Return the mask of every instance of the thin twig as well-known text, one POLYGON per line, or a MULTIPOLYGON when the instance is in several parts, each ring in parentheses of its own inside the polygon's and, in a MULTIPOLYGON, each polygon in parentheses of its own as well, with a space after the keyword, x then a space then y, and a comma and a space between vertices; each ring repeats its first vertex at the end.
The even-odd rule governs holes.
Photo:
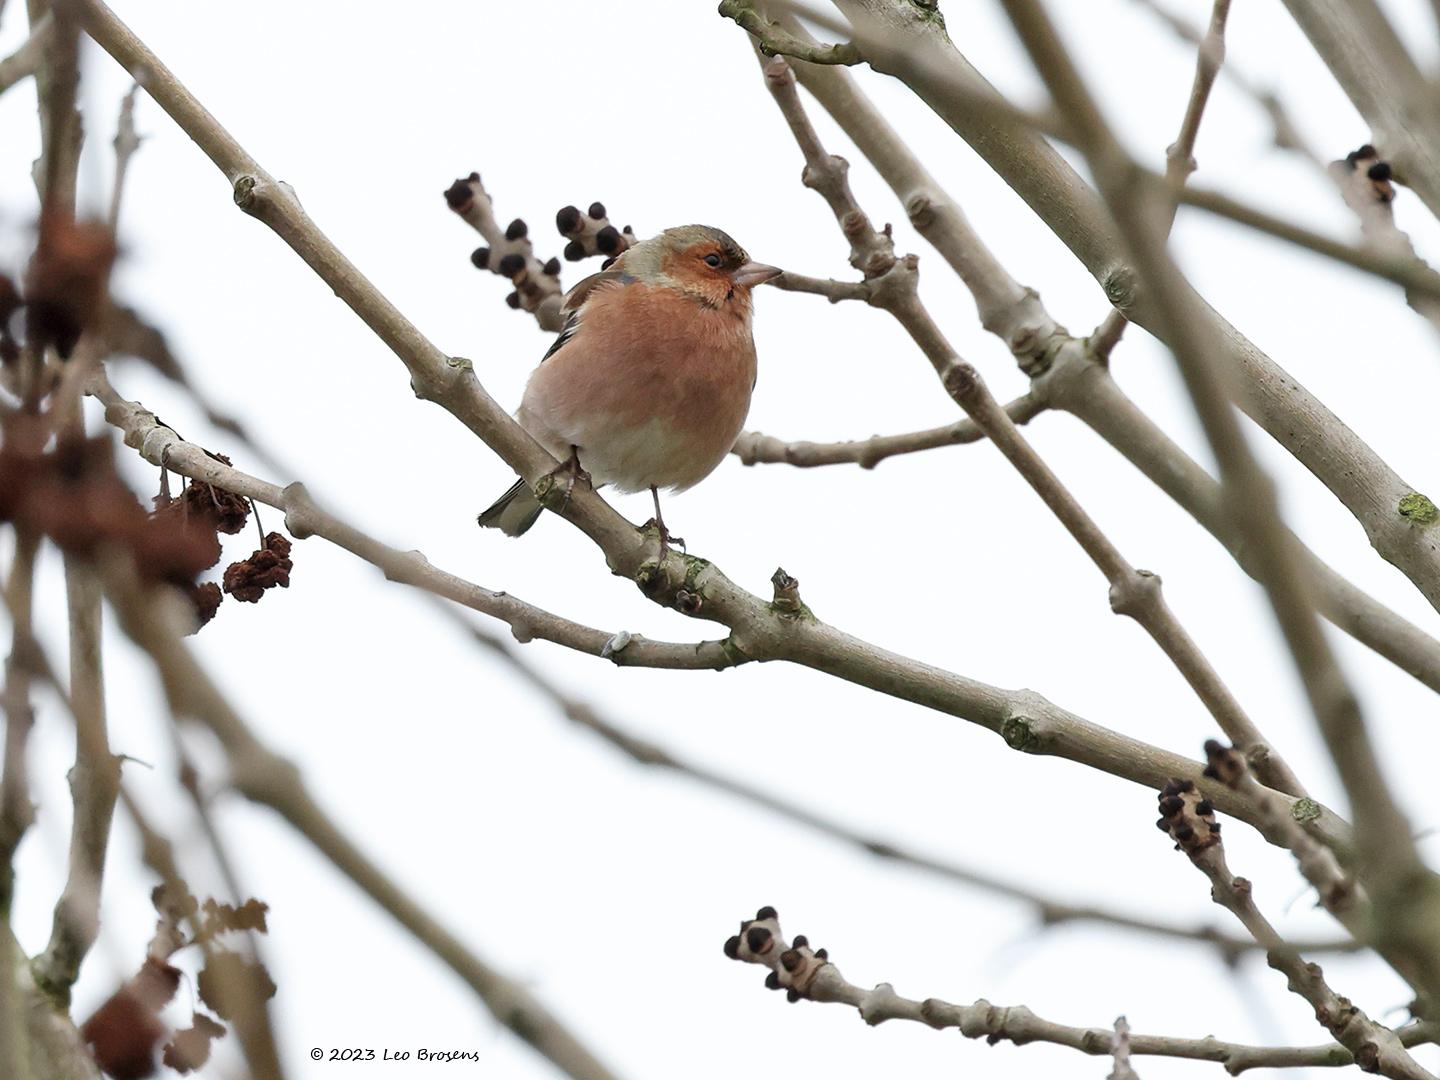
POLYGON ((1103 197, 1126 239, 1135 266, 1164 311, 1165 338, 1175 356, 1220 469, 1228 507, 1240 532, 1254 548, 1263 584, 1304 685, 1314 715, 1354 809, 1361 870, 1375 902, 1377 946, 1431 1003, 1440 1001, 1440 879, 1421 862, 1406 818, 1392 797, 1367 732, 1359 702, 1351 691, 1316 617, 1308 585, 1298 570, 1287 535, 1281 527, 1274 487, 1251 452, 1233 408, 1228 385, 1213 363, 1217 350, 1211 314, 1169 258, 1146 199, 1137 198, 1126 157, 1037 0, 1001 0, 1053 97, 1070 117, 1103 197))
MULTIPOLYGON (((1169 188, 1178 195, 1197 167, 1194 157, 1194 150, 1202 117, 1225 54, 1225 28, 1231 0, 1214 0, 1209 25, 1205 34, 1197 44, 1196 66, 1190 93, 1178 136, 1166 151, 1165 179, 1169 188)), ((1108 356, 1119 340, 1128 321, 1120 311, 1112 308, 1092 335, 1092 345, 1101 357, 1108 356)), ((1168 205, 1167 234, 1173 226, 1177 205, 1172 199, 1168 205)))
POLYGON ((135 100, 140 88, 138 83, 134 83, 123 97, 118 116, 116 133, 112 143, 114 150, 114 171, 108 220, 109 227, 112 233, 117 233, 125 182, 130 162, 141 143, 134 121, 135 100))
POLYGON ((815 64, 848 66, 861 63, 865 60, 859 49, 852 43, 821 45, 804 39, 787 31, 784 27, 762 15, 749 0, 721 0, 718 10, 722 16, 730 19, 755 37, 759 48, 768 56, 789 56, 815 64))
POLYGON ((1359 246, 1334 239, 1241 202, 1220 192, 1190 187, 1177 194, 1181 203, 1219 216, 1343 264, 1401 285, 1410 294, 1433 302, 1440 298, 1440 274, 1411 254, 1378 245, 1359 246))
POLYGON ((53 20, 48 14, 37 23, 24 43, 8 56, 0 60, 0 95, 21 81, 34 75, 38 70, 52 30, 53 20))
MULTIPOLYGON (((1228 963, 1257 948, 1252 940, 1219 932, 1213 927, 1189 928, 1142 918, 1090 905, 1077 905, 1039 893, 1027 887, 960 864, 927 856, 875 836, 867 835, 794 802, 783 799, 760 786, 683 759, 658 744, 625 731, 591 705, 573 696, 512 645, 480 628, 452 608, 443 611, 485 649, 499 656, 525 683, 551 702, 564 717, 605 741, 639 765, 670 772, 763 809, 888 862, 918 868, 953 883, 998 895, 1032 908, 1042 927, 1079 922, 1099 923, 1163 938, 1213 946, 1228 963)), ((1356 942, 1329 939, 1305 943, 1306 952, 1352 952, 1361 946, 1356 942)))
POLYGON ((70 990, 78 977, 80 966, 98 936, 101 893, 106 854, 120 779, 120 760, 110 752, 107 730, 101 645, 101 595, 91 567, 80 557, 66 553, 65 563, 70 635, 70 700, 75 716, 76 757, 68 776, 73 806, 68 875, 64 890, 56 905, 48 947, 34 961, 35 982, 58 1003, 68 1005, 70 990))
POLYGON ((1371 1020, 1362 1010, 1332 990, 1318 964, 1306 961, 1299 951, 1281 937, 1255 903, 1250 881, 1230 873, 1211 805, 1188 784, 1171 782, 1160 793, 1161 825, 1210 881, 1213 901, 1233 913, 1265 950, 1269 966, 1287 976, 1287 987, 1311 1005, 1317 1021, 1348 1049, 1365 1072, 1378 1072, 1395 1080, 1436 1080, 1410 1057, 1395 1032, 1371 1020))
MULTIPOLYGON (((256 997, 251 986, 236 987, 241 992, 228 996, 238 1011, 233 1017, 251 1075, 268 1080, 285 1080, 265 1000, 256 997)), ((141 836, 143 860, 181 897, 190 891, 178 871, 171 843, 150 825, 146 816, 118 779, 119 765, 117 760, 114 802, 123 804, 141 836)), ((32 642, 26 654, 33 675, 46 681, 75 723, 78 739, 82 727, 88 722, 83 716, 83 707, 61 681, 47 655, 37 642, 32 642)), ((54 1008, 55 991, 49 984, 50 976, 41 970, 42 957, 31 965, 35 987, 53 1001, 48 1007, 58 1015, 68 1016, 68 1010, 54 1008)), ((212 948, 201 932, 197 912, 187 915, 208 959, 212 948)), ((98 877, 96 873, 89 884, 89 891, 98 897, 98 877)))
POLYGON ((24 968, 28 982, 28 964, 10 930, 16 879, 14 861, 19 845, 36 817, 28 779, 27 751, 34 722, 31 668, 28 655, 33 639, 34 578, 39 538, 24 529, 17 531, 11 570, 3 590, 12 625, 11 647, 4 666, 4 684, 0 699, 6 720, 3 765, 0 775, 0 1063, 8 1072, 25 1080, 31 1080, 31 1050, 26 1012, 30 1003, 20 989, 17 969, 24 968))
POLYGON ((606 633, 550 613, 508 593, 489 590, 432 565, 420 551, 395 549, 355 529, 317 505, 304 486, 297 483, 282 487, 256 478, 217 460, 202 447, 186 441, 137 402, 124 400, 101 374, 91 381, 90 392, 106 405, 106 420, 124 433, 125 444, 138 450, 146 461, 282 510, 288 531, 299 540, 315 534, 375 565, 389 580, 419 588, 507 623, 518 641, 545 640, 626 666, 716 670, 742 663, 744 658, 728 652, 723 642, 674 643, 650 640, 627 632, 606 633))
MULTIPOLYGON (((897 994, 891 984, 882 982, 868 991, 846 979, 824 949, 814 950, 802 935, 789 942, 782 936, 774 908, 761 908, 756 919, 742 922, 741 933, 727 942, 726 951, 732 958, 768 967, 767 987, 786 990, 791 999, 850 1005, 871 1026, 891 1020, 919 1022, 937 1029, 955 1028, 968 1038, 985 1038, 988 1043, 1007 1041, 1019 1045, 1038 1041, 1068 1047, 1092 1056, 1112 1056, 1115 1044, 1114 1031, 1104 1027, 1076 1028, 1041 1018, 1024 1005, 1000 1007, 981 998, 970 1005, 953 1004, 938 998, 910 999, 897 994)), ((1336 1067, 1355 1063, 1353 1055, 1338 1043, 1307 1047, 1263 1047, 1226 1042, 1210 1037, 1198 1039, 1132 1034, 1129 1041, 1130 1054, 1218 1062, 1233 1076, 1255 1068, 1336 1067)), ((1436 1040, 1435 1025, 1413 1023, 1390 1035, 1403 1047, 1436 1040)))
POLYGON ((75 214, 77 174, 83 134, 82 120, 77 107, 80 22, 77 9, 78 0, 30 0, 29 9, 32 35, 47 18, 51 23, 40 67, 36 73, 42 146, 42 154, 35 179, 46 211, 69 218, 75 214))
MULTIPOLYGON (((447 408, 536 489, 542 501, 559 510, 603 550, 611 570, 636 582, 653 602, 730 626, 729 649, 753 659, 785 659, 981 725, 1025 752, 1060 755, 1154 788, 1170 775, 1198 776, 1195 762, 1085 721, 1030 691, 1010 692, 883 650, 816 619, 808 608, 787 610, 740 588, 709 561, 660 549, 658 533, 635 530, 590 489, 578 485, 568 492, 552 480, 557 464, 483 389, 470 363, 445 356, 373 287, 306 215, 293 193, 270 177, 100 0, 82 0, 87 27, 98 43, 134 72, 145 72, 144 87, 233 181, 239 207, 272 227, 404 362, 416 393, 447 408)), ((1329 843, 1348 846, 1347 826, 1332 812, 1324 811, 1309 826, 1329 843)), ((1253 821, 1253 808, 1218 786, 1214 797, 1227 813, 1253 821)))
POLYGON ((33 595, 35 564, 39 544, 38 537, 22 529, 17 535, 10 572, 4 584, 5 599, 12 621, 11 647, 4 666, 4 686, 0 698, 6 720, 3 767, 0 777, 0 914, 7 922, 14 898, 14 857, 21 841, 34 820, 35 809, 31 799, 26 758, 29 736, 34 724, 34 715, 31 697, 31 673, 25 653, 33 639, 33 595))
POLYGON ((1305 789, 1277 751, 1271 746, 1164 600, 1159 575, 1132 566, 1029 444, 990 393, 976 370, 969 364, 955 363, 945 378, 947 387, 976 423, 1043 500, 1110 583, 1110 605, 1115 612, 1134 619, 1147 632, 1180 672, 1222 729, 1228 733, 1268 786, 1302 797, 1305 789))
MULTIPOLYGON (((997 171, 1083 263, 1127 317, 1164 340, 1174 324, 1169 308, 1155 299, 1147 277, 1140 273, 1101 199, 1033 125, 1035 117, 1020 114, 981 77, 944 33, 943 26, 906 0, 837 0, 873 68, 902 79, 997 171)), ((1396 509, 1415 490, 1329 409, 1207 305, 1201 309, 1217 362, 1245 389, 1237 403, 1324 484, 1361 524, 1375 550, 1409 577, 1431 604, 1440 610, 1440 549, 1396 509)), ((1128 162, 1125 179, 1132 192, 1149 192, 1155 175, 1128 162)), ((806 16, 823 25, 835 25, 836 19, 805 5, 806 16)), ((1071 141, 1079 139, 1073 124, 1046 125, 1071 141)))
POLYGON ((876 232, 849 188, 844 160, 826 152, 800 104, 791 67, 780 57, 763 64, 766 82, 789 125, 806 160, 805 183, 823 193, 852 248, 851 263, 862 270, 874 291, 868 302, 891 312, 925 354, 949 393, 1031 485, 1109 581, 1111 610, 1135 619, 1174 664, 1222 729, 1251 756, 1266 784, 1298 797, 1306 793, 1297 778, 1266 740, 1162 598, 1159 575, 1133 568, 1030 446, 985 387, 976 369, 961 361, 918 296, 913 259, 896 261, 889 235, 876 232))
MULTIPOLYGON (((68 777, 73 808, 66 883, 54 909, 49 944, 33 963, 35 983, 60 1006, 66 1008, 82 962, 98 937, 103 874, 120 778, 120 762, 110 751, 106 715, 102 644, 101 593, 89 562, 68 551, 64 556, 69 636, 69 697, 75 717, 75 760, 68 777)), ((45 214, 74 217, 82 127, 77 107, 80 25, 74 0, 32 0, 31 17, 47 3, 56 28, 47 57, 47 67, 39 83, 43 169, 39 178, 45 214)), ((67 375, 51 395, 50 418, 59 442, 79 442, 86 438, 78 374, 92 362, 88 353, 72 358, 67 375)))
MULTIPOLYGON (((1098 433, 1218 539, 1253 578, 1257 572, 1253 555, 1241 544, 1221 511, 1218 483, 1125 395, 1083 339, 1074 338, 1048 314, 1037 293, 1015 281, 975 232, 953 198, 926 169, 845 69, 796 65, 796 75, 871 162, 907 210, 912 223, 956 271, 975 297, 983 325, 1008 345, 1022 369, 1032 376, 1032 392, 1052 407, 1071 412, 1098 433)), ((1296 539, 1293 549, 1315 586, 1322 611, 1336 626, 1440 693, 1440 642, 1349 582, 1296 539)))
MULTIPOLYGON (((742 433, 731 451, 746 465, 763 464, 786 464, 802 468, 842 464, 856 464, 866 470, 893 456, 980 441, 986 437, 972 421, 964 419, 939 427, 895 435, 873 436, 867 439, 834 442, 786 441, 759 432, 749 431, 742 433)), ((1025 424, 1045 409, 1033 394, 1027 393, 1008 402, 1003 408, 1016 424, 1025 424)))
POLYGON ((313 800, 302 781, 297 767, 261 743, 185 646, 178 627, 185 615, 165 594, 143 593, 133 575, 114 563, 101 572, 108 595, 127 634, 148 653, 157 666, 170 707, 176 715, 196 719, 216 736, 227 754, 234 786, 249 799, 276 811, 332 863, 469 985, 497 1020, 575 1080, 613 1080, 614 1075, 591 1054, 561 1022, 520 985, 483 962, 374 863, 313 800))

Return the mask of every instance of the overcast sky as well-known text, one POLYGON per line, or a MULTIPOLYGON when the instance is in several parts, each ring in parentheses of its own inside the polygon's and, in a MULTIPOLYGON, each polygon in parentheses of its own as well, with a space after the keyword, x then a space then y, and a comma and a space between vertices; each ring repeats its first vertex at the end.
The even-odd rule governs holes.
MULTIPOLYGON (((1091 927, 1037 930, 1031 911, 861 854, 681 779, 642 770, 573 726, 413 594, 318 538, 297 543, 292 587, 251 606, 228 601, 193 646, 263 738, 299 763, 318 798, 362 845, 481 956, 529 986, 622 1076, 654 1080, 797 1076, 1101 1078, 1110 1063, 1046 1045, 992 1047, 904 1022, 869 1030, 849 1008, 785 1002, 720 950, 739 919, 770 903, 860 985, 889 981, 906 996, 1021 1004, 1064 1024, 1106 1026, 1124 1012, 1136 1031, 1243 1041, 1324 1042, 1307 1006, 1255 959, 1230 973, 1211 952, 1091 927)), ((405 314, 445 351, 471 358, 488 391, 512 408, 549 340, 467 256, 479 241, 440 198, 453 178, 480 170, 502 220, 526 218, 542 259, 561 252, 554 211, 598 199, 641 234, 692 221, 724 227, 756 258, 807 274, 848 277, 847 248, 822 200, 799 184, 801 158, 764 87, 744 34, 703 2, 380 3, 330 0, 256 6, 117 0, 116 10, 405 314)), ((279 482, 302 479, 334 509, 396 547, 421 549, 436 565, 593 625, 678 640, 720 634, 648 602, 577 532, 549 515, 522 541, 475 529, 474 518, 514 477, 450 415, 411 396, 403 367, 275 236, 234 209, 226 180, 143 93, 114 292, 164 328, 197 382, 293 471, 276 476, 148 369, 118 364, 115 386, 239 467, 279 482)), ((994 449, 978 444, 892 459, 876 469, 725 465, 665 509, 673 529, 745 587, 762 592, 780 564, 819 616, 881 645, 1003 687, 1028 687, 1091 720, 1190 756, 1214 733, 1207 713, 1141 630, 1109 613, 1104 580, 994 449)), ((1154 829, 1154 793, 1060 760, 1020 757, 983 729, 794 667, 753 665, 721 674, 623 669, 540 642, 525 654, 628 731, 870 832, 1075 902, 1237 932, 1201 877, 1154 829)), ((466 988, 269 813, 222 794, 218 805, 249 890, 271 905, 268 957, 279 991, 272 1007, 294 1079, 422 1076, 418 1066, 312 1064, 311 1047, 474 1049, 484 1063, 430 1068, 524 1080, 554 1073, 492 1020, 466 988)), ((1184 211, 1175 235, 1183 266, 1214 305, 1335 411, 1419 490, 1440 496, 1440 460, 1426 406, 1440 395, 1436 334, 1387 285, 1184 211)), ((1324 802, 1346 808, 1261 594, 1210 536, 1076 419, 1040 416, 1026 433, 1133 563, 1162 573, 1171 604, 1253 716, 1324 802)), ((755 323, 761 372, 749 426, 786 438, 846 439, 942 424, 958 415, 924 359, 884 312, 762 289, 755 323)), ((1088 274, 966 146, 898 84, 860 68, 857 76, 1007 264, 1077 334, 1103 318, 1106 301, 1088 274)), ((1177 128, 1193 74, 1193 52, 1129 0, 1050 5, 1130 148, 1157 168, 1177 128)), ((1266 117, 1222 77, 1199 137, 1197 179, 1347 238, 1354 221, 1321 175, 1270 148, 1266 117)), ((151 669, 110 623, 106 659, 113 748, 134 758, 125 779, 176 840, 197 890, 217 887, 203 839, 174 790, 169 721, 151 669)), ((1281 94, 1311 141, 1338 158, 1370 136, 1276 0, 1248 0, 1232 13, 1228 61, 1281 94)), ((1332 635, 1416 828, 1436 827, 1440 708, 1421 685, 1338 633, 1332 635)), ((1025 386, 1003 344, 983 331, 961 283, 915 233, 891 194, 817 106, 810 114, 872 217, 921 258, 922 294, 952 341, 1004 400, 1025 386)), ((1280 481, 1287 519, 1322 558, 1434 635, 1440 619, 1318 482, 1258 432, 1254 444, 1280 481)), ((22 852, 15 927, 28 950, 42 948, 63 871, 70 812, 63 782, 74 739, 56 703, 44 698, 32 758, 41 815, 22 852)), ((102 937, 75 992, 81 1018, 139 963, 154 918, 133 832, 122 819, 111 848, 102 937)), ((0 261, 19 265, 36 208, 27 166, 38 150, 32 87, 0 96, 0 261)), ((1238 826, 1226 833, 1232 864, 1283 931, 1309 937, 1334 932, 1286 857, 1238 826)), ((1133 328, 1113 358, 1117 380, 1175 439, 1209 462, 1167 352, 1133 328)), ((1026 103, 1040 103, 1038 84, 995 4, 949 2, 950 33, 987 77, 1026 103)), ((85 54, 83 200, 96 209, 108 200, 111 137, 125 73, 95 48, 85 54)), ((1387 1022, 1401 1020, 1406 988, 1376 962, 1326 960, 1335 987, 1387 1022)), ((64 656, 63 583, 53 551, 40 568, 41 623, 55 656, 64 656)), ((1387 3, 1425 63, 1435 60, 1428 4, 1387 3)), ((1440 255, 1440 229, 1403 190, 1395 213, 1423 250, 1440 255)), ((1145 1080, 1220 1075, 1216 1065, 1140 1059, 1145 1080)), ((9 4, 0 55, 23 40, 23 5, 9 4)), ((220 755, 200 736, 190 741, 220 787, 220 755)), ((156 473, 135 458, 126 474, 148 496, 156 473)), ((615 499, 634 521, 650 515, 646 495, 615 499)), ((226 562, 250 552, 250 532, 227 541, 226 562)), ((235 1075, 232 1046, 204 1076, 235 1075)), ((1209 4, 1170 0, 1197 22, 1209 4)))

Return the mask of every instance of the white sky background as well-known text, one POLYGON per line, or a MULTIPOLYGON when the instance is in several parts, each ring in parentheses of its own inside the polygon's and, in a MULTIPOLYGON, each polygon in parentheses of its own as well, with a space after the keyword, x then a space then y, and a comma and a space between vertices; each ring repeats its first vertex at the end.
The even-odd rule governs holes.
MULTIPOLYGON (((346 830, 484 958, 529 986, 623 1077, 1104 1076, 1110 1063, 1050 1046, 993 1046, 902 1022, 871 1030, 845 1007, 787 1003, 720 950, 739 919, 768 903, 864 986, 885 979, 906 995, 1027 1005, 1054 1021, 1105 1027, 1124 1012, 1137 1032, 1311 1044, 1326 1035, 1279 977, 1253 958, 1233 977, 1209 951, 1083 926, 1037 931, 1029 910, 870 858, 675 777, 641 769, 568 723, 413 594, 318 538, 296 544, 293 586, 249 607, 228 600, 194 647, 259 732, 290 757, 346 830)), ((703 3, 394 4, 313 2, 247 8, 156 0, 116 8, 267 170, 288 182, 340 248, 443 350, 470 357, 489 392, 512 407, 548 340, 466 256, 479 241, 439 197, 454 177, 480 170, 502 220, 526 218, 542 259, 561 251, 554 210, 598 199, 641 234, 693 220, 727 228, 756 258, 814 275, 850 276, 845 245, 822 200, 799 184, 800 157, 763 85, 744 34, 703 3)), ((197 381, 294 469, 333 508, 391 544, 422 549, 437 565, 591 624, 678 640, 724 633, 655 607, 606 569, 589 541, 550 516, 520 542, 474 528, 474 515, 513 479, 505 466, 447 414, 412 397, 401 365, 277 238, 233 208, 228 183, 143 94, 115 290, 164 328, 197 381)), ((777 563, 797 576, 816 614, 879 644, 1004 687, 1029 687, 1092 720, 1191 756, 1214 731, 1205 711, 1139 627, 1108 612, 1105 582, 1011 468, 986 444, 891 459, 874 471, 725 464, 708 482, 666 505, 674 528, 742 585, 763 592, 777 563)), ((1017 756, 983 729, 794 667, 753 665, 721 674, 621 669, 541 642, 526 654, 613 719, 677 752, 865 829, 1074 901, 1237 932, 1195 871, 1154 828, 1154 793, 1064 761, 1017 756)), ((465 987, 270 813, 222 796, 220 813, 250 891, 270 903, 274 1013, 292 1077, 459 1075, 550 1077, 551 1067, 493 1022, 465 987), (484 1065, 312 1064, 312 1047, 476 1049, 484 1065)), ((1175 233, 1182 262, 1209 300, 1353 427, 1419 490, 1440 495, 1431 406, 1440 391, 1440 348, 1395 288, 1183 210, 1175 233)), ((1171 604, 1262 727, 1326 803, 1346 808, 1259 590, 1204 531, 1075 419, 1047 413, 1026 431, 1130 560, 1163 574, 1171 604)), ((750 426, 786 438, 845 439, 945 423, 958 415, 922 356, 883 312, 763 289, 755 326, 762 368, 750 426)), ((863 69, 856 75, 1005 261, 1077 333, 1105 314, 1100 288, 1004 185, 903 87, 863 69)), ((1194 54, 1131 2, 1050 4, 1131 149, 1157 167, 1185 108, 1194 54)), ((1266 118, 1221 77, 1199 138, 1197 179, 1349 238, 1354 221, 1322 177, 1270 148, 1266 118)), ((1276 0, 1245 0, 1232 12, 1228 61, 1280 89, 1310 139, 1338 158, 1369 134, 1276 0)), ((108 695, 115 749, 157 766, 127 766, 126 779, 180 844, 197 892, 216 885, 202 837, 175 794, 166 715, 152 671, 109 625, 108 695)), ((1333 636, 1417 829, 1440 825, 1434 790, 1440 709, 1425 688, 1336 632, 1333 636)), ((1025 386, 1004 346, 979 327, 969 295, 817 106, 810 114, 875 222, 894 221, 898 249, 922 255, 922 294, 959 350, 1005 399, 1025 386)), ((1281 480, 1288 519, 1324 559, 1433 634, 1440 619, 1317 481, 1258 433, 1254 443, 1281 480)), ((42 948, 64 867, 70 725, 45 699, 32 748, 41 815, 22 852, 16 927, 27 949, 42 948)), ((153 920, 133 832, 121 819, 106 880, 104 935, 76 989, 82 1017, 139 963, 153 920)), ((32 88, 0 96, 0 259, 17 268, 36 207, 27 166, 38 151, 32 88)), ((1167 352, 1132 328, 1113 361, 1119 383, 1201 461, 1208 461, 1167 352)), ((1287 857, 1233 825, 1226 843, 1265 911, 1296 936, 1328 933, 1287 857)), ((1038 83, 994 4, 949 2, 950 33, 986 75, 1025 102, 1039 102, 1038 83)), ((123 72, 95 48, 86 55, 84 199, 104 205, 123 72)), ((130 363, 113 372, 119 390, 250 472, 265 469, 152 372, 130 363)), ((1327 960, 1334 987, 1393 1023, 1405 989, 1374 961, 1327 960)), ((64 656, 63 583, 52 551, 40 571, 41 621, 56 658, 64 656)), ((1435 59, 1427 4, 1388 4, 1427 64, 1435 59)), ((1403 190, 1395 211, 1423 249, 1440 252, 1440 229, 1403 190)), ((1138 1059, 1145 1080, 1222 1075, 1217 1065, 1138 1059)), ((0 54, 23 39, 21 4, 10 4, 0 54)), ((648 517, 648 496, 618 499, 632 520, 648 517)), ((203 1075, 236 1075, 233 1045, 203 1075)), ((249 554, 249 532, 227 541, 226 562, 249 554)), ((130 477, 148 495, 157 478, 136 460, 130 477)), ((1172 3, 1198 22, 1209 3, 1172 3)))

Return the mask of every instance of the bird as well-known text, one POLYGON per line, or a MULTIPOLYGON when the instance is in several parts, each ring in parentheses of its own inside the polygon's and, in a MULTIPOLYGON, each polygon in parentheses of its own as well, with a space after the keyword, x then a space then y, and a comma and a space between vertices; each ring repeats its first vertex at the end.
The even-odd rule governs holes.
MULTIPOLYGON (((752 332, 753 288, 780 275, 780 268, 756 262, 724 231, 703 224, 673 227, 630 247, 600 272, 578 282, 565 297, 563 328, 529 379, 515 419, 558 460, 570 483, 585 481, 629 493, 650 489, 661 546, 683 542, 670 536, 660 511, 659 490, 684 491, 707 477, 729 453, 744 424, 756 381, 757 361, 752 332)), ((516 537, 527 532, 543 511, 531 487, 521 479, 478 517, 478 523, 516 537)))

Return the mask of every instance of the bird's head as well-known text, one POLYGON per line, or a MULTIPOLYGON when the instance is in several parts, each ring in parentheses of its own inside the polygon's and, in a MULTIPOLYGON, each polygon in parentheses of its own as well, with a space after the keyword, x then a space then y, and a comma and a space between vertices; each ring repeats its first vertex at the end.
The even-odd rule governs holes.
POLYGON ((733 306, 748 311, 750 290, 755 286, 779 275, 782 271, 775 267, 751 261, 747 253, 726 232, 709 226, 687 225, 668 229, 626 250, 616 266, 642 281, 677 288, 711 307, 733 306))

